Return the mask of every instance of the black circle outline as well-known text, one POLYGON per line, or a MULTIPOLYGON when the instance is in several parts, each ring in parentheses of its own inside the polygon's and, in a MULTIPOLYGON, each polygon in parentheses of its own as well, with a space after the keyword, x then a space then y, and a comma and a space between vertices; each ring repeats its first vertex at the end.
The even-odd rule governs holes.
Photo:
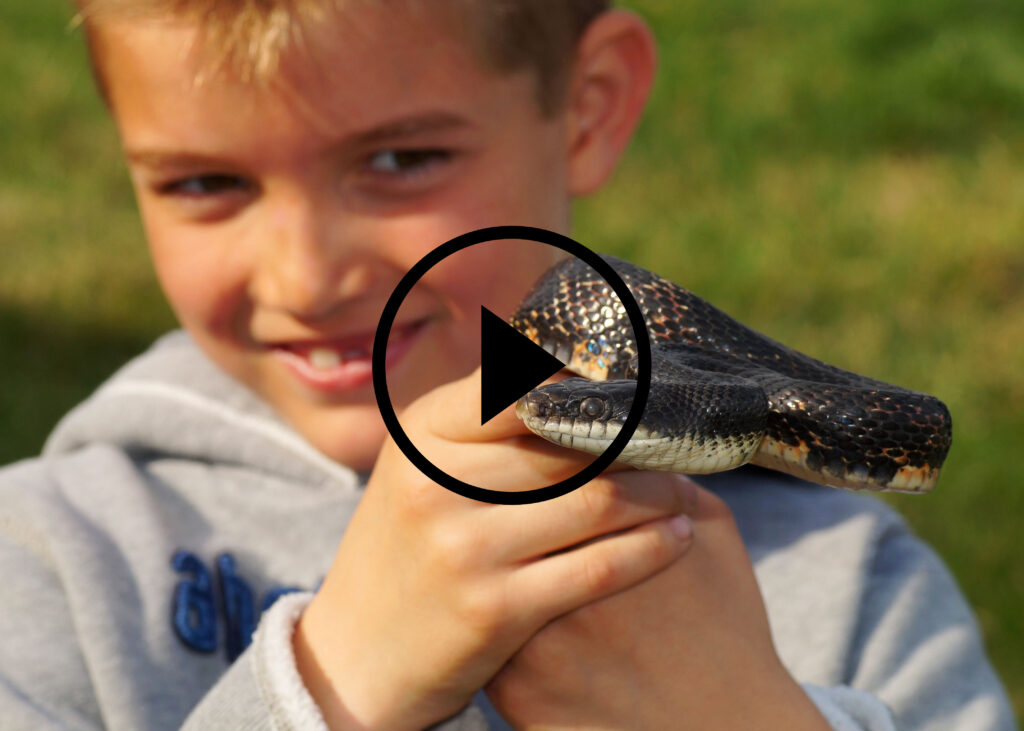
POLYGON ((381 416, 392 438, 408 459, 427 477, 449 490, 464 497, 488 503, 509 505, 538 503, 567 494, 599 476, 622 452, 640 422, 648 399, 651 376, 651 358, 649 338, 643 314, 633 295, 617 272, 595 252, 567 236, 545 229, 527 226, 510 225, 483 228, 460 235, 433 249, 413 266, 396 286, 385 306, 376 330, 372 354, 372 374, 375 396, 381 416), (548 486, 520 492, 491 490, 466 483, 443 471, 427 459, 413 444, 401 426, 391 402, 386 379, 385 358, 388 339, 400 306, 415 284, 436 264, 455 253, 470 246, 500 239, 528 240, 553 246, 581 259, 594 269, 610 284, 625 308, 633 330, 638 359, 636 392, 628 415, 621 430, 604 452, 573 476, 548 486))

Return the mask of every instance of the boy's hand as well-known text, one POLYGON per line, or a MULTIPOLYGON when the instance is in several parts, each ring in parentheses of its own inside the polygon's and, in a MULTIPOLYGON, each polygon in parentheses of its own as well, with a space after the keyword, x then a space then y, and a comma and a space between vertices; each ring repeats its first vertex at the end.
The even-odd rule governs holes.
POLYGON ((528 642, 490 683, 486 691, 497 709, 518 728, 755 728, 765 726, 790 729, 828 729, 827 724, 778 659, 771 640, 766 614, 749 559, 727 506, 711 493, 699 488, 694 518, 695 534, 692 548, 669 568, 630 590, 588 605, 549 624, 528 642))
MULTIPOLYGON (((690 542, 673 531, 673 520, 693 501, 693 485, 671 474, 634 472, 605 476, 561 498, 533 505, 515 506, 492 505, 463 498, 429 481, 389 439, 382 449, 362 501, 347 530, 325 581, 298 623, 293 639, 299 671, 331 727, 421 728, 458 712, 535 632, 559 616, 638 583, 669 565, 685 551, 690 542)), ((402 425, 420 450, 443 468, 478 486, 510 491, 538 488, 574 474, 590 457, 561 449, 530 435, 509 409, 479 429, 479 371, 471 376, 428 393, 402 413, 402 425)))

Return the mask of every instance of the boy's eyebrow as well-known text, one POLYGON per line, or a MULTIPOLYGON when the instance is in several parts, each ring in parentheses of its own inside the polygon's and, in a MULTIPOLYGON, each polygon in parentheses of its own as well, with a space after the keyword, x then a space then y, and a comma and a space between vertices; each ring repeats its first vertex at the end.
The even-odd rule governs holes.
MULTIPOLYGON (((364 131, 348 135, 341 144, 354 143, 361 146, 368 146, 391 140, 423 133, 468 128, 472 126, 465 118, 448 112, 429 112, 389 121, 364 131)), ((217 156, 152 149, 127 149, 126 156, 130 162, 152 168, 179 166, 194 164, 201 165, 219 162, 217 156)))
POLYGON ((354 137, 359 143, 368 144, 394 138, 426 132, 431 132, 472 126, 464 118, 449 112, 440 111, 414 115, 387 122, 363 132, 356 133, 354 137))
POLYGON ((181 153, 169 151, 144 149, 134 150, 127 149, 125 155, 129 162, 154 169, 193 166, 204 166, 223 162, 214 156, 188 153, 181 153))

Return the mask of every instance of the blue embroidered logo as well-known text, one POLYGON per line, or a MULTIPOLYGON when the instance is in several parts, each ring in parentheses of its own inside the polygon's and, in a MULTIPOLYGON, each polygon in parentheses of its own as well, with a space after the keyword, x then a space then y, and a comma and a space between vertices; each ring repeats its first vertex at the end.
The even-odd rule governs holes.
MULTIPOLYGON (((223 615, 224 633, 223 644, 228 661, 233 662, 250 643, 258 620, 252 588, 236 571, 234 557, 229 553, 221 553, 216 558, 216 583, 210 571, 198 556, 188 551, 177 550, 170 563, 178 573, 187 575, 175 587, 172 600, 172 626, 179 639, 189 648, 204 653, 213 653, 218 647, 217 615, 219 610, 223 615)), ((303 590, 299 587, 284 586, 273 588, 264 595, 260 608, 260 614, 270 607, 281 595, 303 590)))

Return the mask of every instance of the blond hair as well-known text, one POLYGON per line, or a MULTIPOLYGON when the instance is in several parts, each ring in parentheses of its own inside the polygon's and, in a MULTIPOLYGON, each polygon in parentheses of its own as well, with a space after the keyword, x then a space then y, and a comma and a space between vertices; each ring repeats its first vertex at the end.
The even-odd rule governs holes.
MULTIPOLYGON (((105 19, 174 18, 197 24, 206 47, 213 50, 210 63, 215 67, 227 66, 245 80, 267 80, 276 70, 282 54, 289 48, 304 46, 304 29, 323 20, 330 12, 359 4, 386 0, 74 0, 79 10, 76 21, 84 24, 90 59, 100 92, 106 97, 99 52, 92 27, 105 19)), ((468 43, 487 66, 499 72, 532 71, 537 81, 537 96, 541 110, 547 115, 560 108, 575 46, 590 21, 611 6, 611 0, 418 0, 405 0, 405 4, 423 10, 438 10, 442 1, 450 18, 457 18, 468 43)))

